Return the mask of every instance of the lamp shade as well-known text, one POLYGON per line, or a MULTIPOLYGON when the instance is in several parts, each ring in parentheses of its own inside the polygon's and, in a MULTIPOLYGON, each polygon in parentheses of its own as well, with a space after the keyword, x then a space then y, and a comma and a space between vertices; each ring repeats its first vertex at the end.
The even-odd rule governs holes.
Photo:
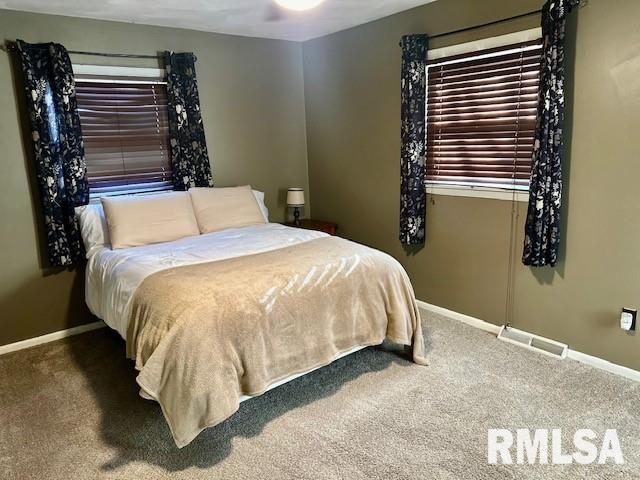
POLYGON ((304 194, 304 190, 301 188, 289 188, 287 192, 287 206, 303 206, 305 203, 304 194))

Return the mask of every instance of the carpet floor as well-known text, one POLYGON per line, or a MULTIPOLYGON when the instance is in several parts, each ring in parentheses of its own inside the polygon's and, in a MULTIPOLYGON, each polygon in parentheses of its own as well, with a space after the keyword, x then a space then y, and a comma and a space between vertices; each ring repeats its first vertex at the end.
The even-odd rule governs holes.
POLYGON ((371 347, 242 404, 240 410, 227 421, 202 433, 194 442, 180 451, 175 447, 158 405, 139 398, 132 364, 124 359, 124 344, 113 332, 103 329, 0 357, 0 478, 7 479, 237 479, 499 479, 640 478, 640 384, 568 360, 560 361, 501 342, 491 335, 451 320, 423 311, 430 363, 429 367, 416 366, 391 351, 371 347), (573 451, 572 436, 578 428, 591 428, 601 438, 606 429, 616 427, 626 464, 590 465, 487 465, 487 428, 562 428, 565 450, 573 451))

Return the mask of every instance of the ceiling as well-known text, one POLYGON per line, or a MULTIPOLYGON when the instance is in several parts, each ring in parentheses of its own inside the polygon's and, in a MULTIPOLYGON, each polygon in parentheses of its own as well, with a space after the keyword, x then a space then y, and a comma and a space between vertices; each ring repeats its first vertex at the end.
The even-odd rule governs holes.
POLYGON ((246 36, 302 41, 345 29, 431 2, 436 0, 327 0, 315 9, 304 12, 289 12, 276 7, 272 0, 47 0, 0 0, 0 8, 24 11, 173 27, 246 36))

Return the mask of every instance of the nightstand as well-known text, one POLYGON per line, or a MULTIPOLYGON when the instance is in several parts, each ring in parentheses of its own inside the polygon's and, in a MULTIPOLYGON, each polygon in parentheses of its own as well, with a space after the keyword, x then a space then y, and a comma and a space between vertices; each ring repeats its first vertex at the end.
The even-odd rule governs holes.
POLYGON ((294 222, 286 222, 285 225, 298 228, 321 231, 331 235, 336 235, 337 229, 338 227, 336 223, 318 220, 308 219, 301 219, 299 225, 295 225, 294 222))

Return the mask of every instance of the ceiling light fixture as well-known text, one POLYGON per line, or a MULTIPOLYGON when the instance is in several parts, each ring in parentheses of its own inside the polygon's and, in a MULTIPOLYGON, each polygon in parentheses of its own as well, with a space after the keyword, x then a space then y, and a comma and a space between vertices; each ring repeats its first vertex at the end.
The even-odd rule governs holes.
POLYGON ((325 0, 274 0, 278 5, 289 10, 302 11, 311 9, 321 4, 325 0))

